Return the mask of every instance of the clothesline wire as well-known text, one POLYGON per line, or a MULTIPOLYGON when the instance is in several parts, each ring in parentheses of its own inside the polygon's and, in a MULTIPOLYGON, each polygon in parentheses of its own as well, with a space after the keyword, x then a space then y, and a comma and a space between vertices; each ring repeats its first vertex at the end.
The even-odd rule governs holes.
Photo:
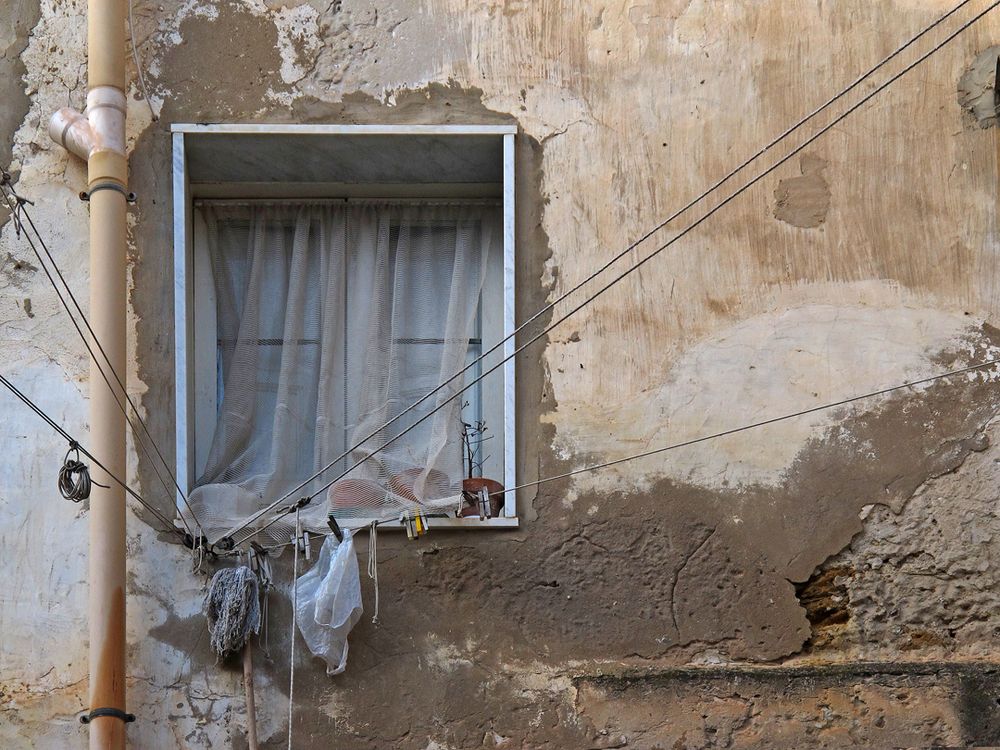
POLYGON ((129 415, 126 404, 130 407, 146 439, 169 476, 199 531, 196 536, 182 513, 177 515, 196 544, 202 535, 201 524, 188 502, 187 495, 180 487, 175 475, 150 432, 107 354, 61 270, 36 226, 27 208, 28 202, 14 191, 10 183, 10 175, 4 172, 0 180, 0 192, 12 215, 15 225, 24 235, 69 318, 80 337, 117 404, 136 437, 136 443, 150 462, 159 481, 170 496, 173 492, 164 479, 156 462, 141 438, 140 431, 129 415), (33 233, 72 304, 90 335, 90 339, 85 335, 48 266, 32 239, 29 228, 33 233), (122 400, 105 371, 105 364, 110 371, 126 403, 122 400), (91 345, 91 339, 105 361, 102 365, 91 345))
MULTIPOLYGON (((299 509, 295 510, 295 548, 293 560, 292 585, 292 605, 291 628, 289 655, 289 680, 288 703, 288 750, 293 750, 293 725, 295 670, 295 659, 298 611, 298 569, 300 546, 302 539, 300 515, 299 509)), ((305 544, 310 543, 306 539, 305 544)))
MULTIPOLYGON (((34 223, 26 206, 29 202, 17 194, 10 185, 10 176, 5 172, 0 180, 0 191, 12 215, 15 226, 24 236, 47 277, 70 320, 91 356, 114 399, 136 437, 136 443, 150 462, 159 481, 170 495, 172 491, 163 478, 159 468, 140 437, 140 433, 115 389, 85 334, 81 328, 41 254, 38 250, 28 231, 29 226, 34 234, 77 312, 118 385, 120 390, 164 468, 172 478, 174 486, 187 505, 186 494, 181 490, 169 466, 126 389, 121 378, 111 364, 110 360, 43 238, 34 223)), ((191 509, 192 518, 200 530, 196 536, 181 513, 180 520, 195 543, 202 534, 199 521, 191 509)))
MULTIPOLYGON (((225 535, 230 537, 289 499, 374 437, 425 402, 476 366, 561 302, 578 291, 670 223, 699 203, 784 139, 842 98, 924 36, 944 22, 973 0, 962 0, 956 6, 932 22, 840 91, 785 130, 712 185, 643 235, 595 271, 536 312, 510 333, 461 369, 374 430, 272 504, 250 516, 245 524, 229 530, 225 535)), ((529 345, 552 329, 553 324, 529 342, 529 345)), ((498 364, 502 364, 518 354, 515 352, 498 364)), ((465 388, 481 380, 484 375, 465 388)))
MULTIPOLYGON (((996 365, 1000 365, 1000 357, 924 378, 906 382, 789 413, 656 448, 613 460, 587 466, 523 483, 491 493, 492 496, 502 496, 509 493, 586 473, 598 471, 614 466, 695 445, 815 413, 848 405, 860 401, 923 385, 927 385, 940 380, 984 369, 996 365)), ((286 546, 289 542, 270 545, 267 549, 273 550, 286 546)), ((311 538, 321 538, 330 536, 332 532, 314 534, 311 538)))
POLYGON ((0 384, 4 385, 9 391, 44 421, 67 442, 76 448, 94 464, 98 467, 113 481, 120 486, 144 508, 162 523, 164 527, 162 531, 175 534, 184 542, 184 534, 167 519, 160 512, 126 484, 123 480, 113 473, 98 459, 25 394, 8 379, 0 373, 0 384))
MULTIPOLYGON (((900 78, 928 59, 998 6, 1000 0, 995 0, 985 9, 964 23, 929 50, 878 86, 772 165, 759 173, 665 243, 612 280, 575 307, 474 379, 443 400, 395 436, 371 451, 309 496, 314 498, 368 460, 390 446, 457 397, 522 352, 557 326, 695 229, 719 211, 806 148, 900 78)), ((226 537, 232 537, 287 500, 342 459, 379 433, 379 429, 360 441, 341 456, 272 504, 253 514, 238 526, 226 533, 226 537)), ((280 520, 282 516, 278 515, 236 542, 243 543, 280 520)), ((439 386, 437 390, 447 385, 450 380, 439 386)), ((412 405, 401 414, 416 406, 412 405)))
POLYGON ((993 359, 985 362, 866 393, 861 395, 779 416, 757 422, 646 451, 626 457, 589 466, 546 477, 542 479, 526 482, 493 494, 499 495, 571 477, 586 472, 608 468, 619 464, 636 460, 732 435, 740 432, 763 427, 779 422, 846 405, 863 400, 905 389, 928 384, 946 378, 983 369, 1000 363, 1000 359, 993 359))

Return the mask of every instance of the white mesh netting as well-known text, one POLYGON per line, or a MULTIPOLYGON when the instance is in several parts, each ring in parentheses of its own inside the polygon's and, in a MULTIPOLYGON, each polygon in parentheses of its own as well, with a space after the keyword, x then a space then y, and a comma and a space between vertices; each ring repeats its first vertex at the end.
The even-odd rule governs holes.
MULTIPOLYGON (((216 542, 233 527, 277 500, 463 367, 476 343, 478 308, 489 252, 501 252, 500 213, 495 205, 410 205, 387 203, 333 204, 203 204, 198 217, 211 261, 218 335, 218 415, 205 467, 188 500, 210 543, 216 542)), ((340 522, 397 519, 401 513, 453 511, 460 507, 463 474, 461 432, 466 393, 452 400, 393 445, 362 463, 364 457, 452 397, 464 384, 461 377, 296 492, 287 503, 314 493, 351 466, 361 464, 300 511, 304 528, 323 532, 331 509, 340 522)), ((292 534, 292 518, 273 524, 258 537, 263 544, 286 543, 292 534)), ((253 525, 259 527, 274 518, 270 512, 253 525)))

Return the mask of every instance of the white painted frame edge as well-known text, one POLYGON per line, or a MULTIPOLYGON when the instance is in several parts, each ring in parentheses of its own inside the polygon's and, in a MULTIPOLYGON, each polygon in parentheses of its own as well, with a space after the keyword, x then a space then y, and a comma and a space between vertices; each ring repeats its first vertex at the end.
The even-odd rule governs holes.
MULTIPOLYGON (((430 530, 466 530, 479 528, 486 529, 510 529, 519 527, 519 519, 515 517, 506 517, 488 518, 481 521, 477 517, 449 518, 431 517, 424 520, 430 530)), ((363 531, 369 529, 374 519, 353 519, 340 522, 340 526, 354 531, 363 531)), ((379 522, 379 532, 387 531, 394 532, 403 530, 404 526, 397 521, 379 522)))
POLYGON ((213 124, 178 123, 171 126, 171 133, 212 134, 256 134, 279 135, 494 135, 508 136, 517 134, 517 126, 513 125, 353 125, 319 124, 213 124))
POLYGON ((189 214, 190 199, 185 146, 183 133, 177 132, 172 134, 172 159, 174 283, 175 379, 175 468, 178 487, 176 502, 179 513, 184 507, 184 498, 180 488, 189 493, 193 479, 190 475, 193 462, 193 443, 191 433, 193 422, 190 412, 192 402, 191 393, 193 369, 190 365, 190 357, 193 352, 193 341, 190 311, 191 303, 188 286, 191 269, 190 259, 189 214))
MULTIPOLYGON (((510 488, 517 486, 516 467, 516 395, 514 350, 515 342, 513 335, 515 328, 515 173, 514 132, 503 135, 503 219, 504 251, 503 275, 504 291, 503 334, 505 339, 503 354, 507 359, 503 367, 504 395, 504 486, 510 488)), ((504 516, 517 518, 516 493, 505 493, 504 516)))
MULTIPOLYGON (((190 190, 186 162, 185 133, 239 134, 244 133, 333 135, 337 134, 448 135, 499 135, 503 137, 503 184, 504 294, 503 327, 505 339, 515 331, 515 233, 514 140, 517 126, 459 125, 424 126, 340 125, 215 125, 175 124, 171 126, 172 138, 175 362, 175 404, 176 476, 180 487, 190 491, 192 481, 191 470, 193 463, 192 369, 193 335, 190 312, 192 307, 190 279, 192 258, 192 246, 190 212, 190 190)), ((509 358, 503 368, 504 412, 504 487, 516 487, 516 388, 514 359, 509 358)), ((491 519, 434 519, 434 526, 442 529, 515 528, 519 526, 515 492, 505 495, 504 517, 491 519)), ((511 357, 515 347, 514 338, 508 338, 503 347, 504 357, 511 357)), ((178 491, 176 503, 179 510, 184 506, 183 496, 178 491)))

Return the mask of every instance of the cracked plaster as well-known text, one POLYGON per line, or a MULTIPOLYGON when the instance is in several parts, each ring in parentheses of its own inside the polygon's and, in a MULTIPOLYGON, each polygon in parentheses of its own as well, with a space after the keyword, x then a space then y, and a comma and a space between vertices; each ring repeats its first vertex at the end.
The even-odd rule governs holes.
MULTIPOLYGON (((516 534, 434 538, 434 555, 388 539, 383 560, 383 627, 358 626, 347 675, 332 682, 304 658, 297 719, 313 747, 333 732, 345 747, 653 747, 680 738, 694 748, 719 741, 749 747, 769 730, 774 704, 790 743, 803 742, 818 721, 826 744, 856 740, 863 705, 877 705, 893 742, 991 739, 989 725, 970 721, 958 683, 921 676, 916 703, 898 702, 898 678, 873 676, 861 688, 821 688, 798 676, 793 710, 771 691, 756 715, 753 696, 712 695, 712 721, 698 720, 698 693, 645 695, 590 687, 591 676, 632 666, 654 669, 757 661, 988 658, 993 629, 992 487, 997 477, 991 423, 997 406, 989 377, 933 387, 622 471, 553 484, 522 500, 526 528, 516 534), (851 612, 845 627, 821 646, 791 583, 807 584, 819 564, 858 571, 840 584, 851 612), (663 704, 679 707, 667 720, 645 718, 663 704), (938 537, 924 558, 914 546, 938 537), (378 713, 390 693, 398 710, 378 713), (918 705, 920 721, 899 725, 918 705)), ((713 3, 697 0, 658 3, 434 2, 184 2, 135 3, 137 40, 160 122, 153 123, 134 86, 128 104, 133 183, 144 199, 132 213, 132 390, 165 445, 171 442, 169 295, 161 264, 169 255, 169 124, 173 121, 518 121, 523 133, 518 151, 521 317, 570 285, 822 98, 931 19, 933 3, 713 3)), ((924 78, 912 77, 815 146, 837 213, 808 233, 773 219, 773 190, 799 172, 793 163, 552 334, 546 348, 522 364, 523 472, 542 476, 706 429, 921 375, 994 352, 996 312, 995 147, 990 135, 965 126, 955 91, 959 78, 1000 31, 992 18, 942 54, 924 78)), ((27 416, 12 417, 0 463, 4 573, 18 583, 3 594, 0 632, 47 634, 27 649, 2 649, 2 739, 11 746, 74 747, 82 738, 72 713, 84 707, 85 653, 85 602, 80 580, 86 533, 77 509, 49 500, 50 457, 63 450, 27 416)), ((129 730, 135 746, 223 746, 242 741, 239 675, 215 665, 198 635, 202 579, 189 575, 190 559, 130 516, 130 708, 151 719, 129 730)), ((31 33, 15 40, 27 105, 10 144, 14 172, 74 289, 86 289, 86 207, 75 200, 85 170, 48 142, 44 124, 52 109, 83 102, 83 4, 68 2, 26 10, 31 33)), ((7 222, 0 237, 0 347, 4 369, 76 432, 85 432, 86 360, 43 278, 22 263, 32 261, 7 222)), ((263 735, 277 740, 283 731, 287 601, 275 594, 272 654, 259 668, 263 735)), ((144 494, 157 492, 147 464, 132 457, 144 494)), ((752 671, 744 684, 769 684, 752 671)))

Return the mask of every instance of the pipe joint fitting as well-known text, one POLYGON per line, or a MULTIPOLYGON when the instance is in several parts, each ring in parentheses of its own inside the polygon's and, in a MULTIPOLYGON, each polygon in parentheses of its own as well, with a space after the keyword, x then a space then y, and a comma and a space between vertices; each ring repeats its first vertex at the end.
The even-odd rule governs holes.
POLYGON ((110 86, 98 86, 90 90, 87 97, 86 115, 93 135, 91 153, 102 151, 109 151, 124 157, 126 152, 125 139, 126 99, 124 94, 120 89, 110 86))
POLYGON ((51 138, 72 153, 88 161, 97 152, 108 152, 125 158, 125 133, 126 99, 121 90, 111 86, 97 86, 88 93, 85 115, 69 107, 58 110, 50 119, 49 132, 51 138))
POLYGON ((90 124, 85 116, 74 109, 68 107, 64 107, 55 112, 50 119, 49 126, 49 134, 52 140, 82 159, 88 159, 94 139, 90 124))

